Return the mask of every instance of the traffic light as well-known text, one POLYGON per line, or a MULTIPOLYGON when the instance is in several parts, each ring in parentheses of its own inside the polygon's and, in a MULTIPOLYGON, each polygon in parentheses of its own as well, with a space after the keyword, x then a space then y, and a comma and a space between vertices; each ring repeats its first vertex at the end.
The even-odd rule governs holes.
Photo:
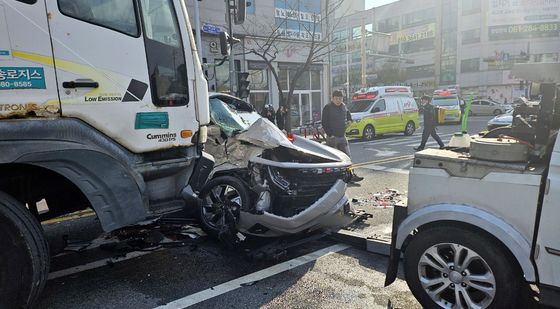
POLYGON ((242 73, 238 73, 237 78, 238 84, 237 82, 238 87, 237 96, 240 98, 245 98, 249 97, 250 92, 249 85, 250 83, 248 79, 249 77, 249 73, 245 72, 240 72, 242 73))

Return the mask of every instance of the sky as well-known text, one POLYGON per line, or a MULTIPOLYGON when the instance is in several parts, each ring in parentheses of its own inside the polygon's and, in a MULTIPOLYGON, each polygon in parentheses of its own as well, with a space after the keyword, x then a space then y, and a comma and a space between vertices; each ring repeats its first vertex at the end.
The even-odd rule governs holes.
POLYGON ((366 0, 365 3, 365 8, 368 9, 379 6, 394 2, 398 0, 366 0))

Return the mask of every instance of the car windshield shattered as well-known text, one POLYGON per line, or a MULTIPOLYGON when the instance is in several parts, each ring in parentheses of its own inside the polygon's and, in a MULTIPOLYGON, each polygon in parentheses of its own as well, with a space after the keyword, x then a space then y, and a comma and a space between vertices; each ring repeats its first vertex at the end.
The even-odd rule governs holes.
POLYGON ((231 137, 234 133, 238 133, 248 129, 252 123, 252 122, 248 120, 248 117, 242 118, 235 107, 217 98, 210 99, 210 115, 213 122, 219 126, 226 136, 231 137))

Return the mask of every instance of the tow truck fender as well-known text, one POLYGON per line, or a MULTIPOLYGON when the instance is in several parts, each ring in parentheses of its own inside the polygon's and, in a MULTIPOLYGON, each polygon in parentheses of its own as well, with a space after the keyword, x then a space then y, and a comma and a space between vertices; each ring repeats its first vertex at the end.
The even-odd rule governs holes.
MULTIPOLYGON (((472 206, 449 204, 437 204, 424 207, 416 211, 404 218, 402 214, 393 219, 403 221, 393 225, 393 240, 391 246, 391 255, 385 283, 387 285, 393 282, 396 277, 397 266, 401 251, 406 240, 415 230, 427 224, 444 221, 448 222, 453 221, 468 224, 484 230, 499 240, 512 254, 518 262, 524 274, 526 282, 536 282, 536 273, 530 257, 531 247, 530 243, 519 232, 506 222, 492 214, 472 206)), ((407 207, 399 207, 404 209, 405 212, 407 207)), ((395 211, 397 214, 397 207, 395 211)))

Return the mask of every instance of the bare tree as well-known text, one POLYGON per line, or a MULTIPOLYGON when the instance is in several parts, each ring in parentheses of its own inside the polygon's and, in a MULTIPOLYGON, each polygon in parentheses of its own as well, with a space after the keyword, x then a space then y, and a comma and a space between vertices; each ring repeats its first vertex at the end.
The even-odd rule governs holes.
MULTIPOLYGON (((335 20, 335 11, 339 9, 344 0, 327 0, 325 7, 321 7, 321 13, 311 15, 312 22, 299 22, 300 29, 304 29, 299 34, 299 38, 287 38, 285 30, 287 25, 290 20, 294 20, 293 12, 298 12, 298 8, 290 8, 286 10, 288 12, 283 20, 272 25, 268 24, 259 24, 253 21, 250 21, 242 27, 251 39, 251 45, 244 51, 255 55, 265 62, 269 70, 272 74, 279 91, 280 104, 286 107, 290 116, 291 103, 294 98, 294 90, 301 77, 312 65, 327 62, 329 53, 334 50, 337 39, 333 37, 333 33, 340 22, 340 19, 335 20), (279 51, 303 45, 306 49, 305 61, 298 66, 294 74, 290 76, 290 81, 287 89, 283 89, 279 74, 273 64, 278 59, 279 51), (283 92, 287 90, 287 95, 283 92)), ((289 131, 291 128, 291 122, 289 120, 285 128, 289 131)), ((301 16, 297 14, 297 20, 301 16)))

